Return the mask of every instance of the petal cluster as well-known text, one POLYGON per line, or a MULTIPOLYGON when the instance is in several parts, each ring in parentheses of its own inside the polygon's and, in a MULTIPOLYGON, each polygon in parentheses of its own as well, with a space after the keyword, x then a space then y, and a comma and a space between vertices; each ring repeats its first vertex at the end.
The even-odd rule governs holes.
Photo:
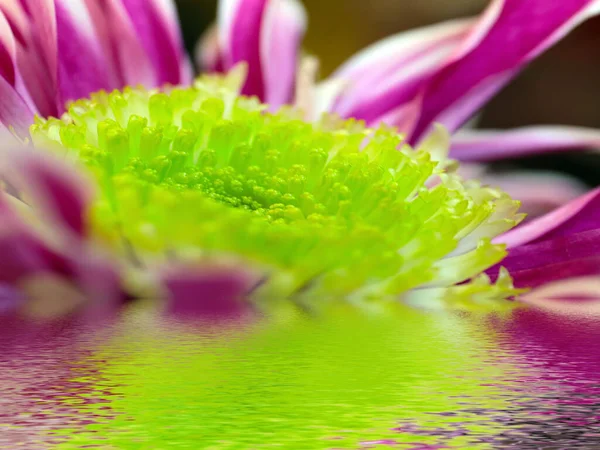
MULTIPOLYGON (((434 123, 440 123, 453 132, 465 123, 491 97, 530 61, 587 18, 600 12, 600 3, 596 0, 566 0, 553 5, 544 0, 493 0, 480 18, 456 20, 392 36, 374 44, 358 53, 340 67, 327 82, 338 81, 338 91, 326 102, 328 111, 344 117, 365 120, 370 126, 382 121, 398 127, 412 144, 422 140, 434 123)), ((288 98, 278 97, 276 103, 289 100, 295 78, 288 69, 294 65, 299 57, 300 40, 307 20, 297 0, 229 0, 220 2, 218 28, 203 41, 199 50, 199 63, 209 70, 226 70, 233 64, 243 61, 248 62, 250 73, 244 93, 255 95, 271 104, 268 91, 283 89, 282 84, 287 83, 288 98), (283 51, 269 50, 269 44, 278 46, 283 51), (269 76, 278 69, 283 70, 281 76, 269 76)))
POLYGON ((15 129, 20 135, 25 135, 34 115, 57 116, 63 113, 67 102, 86 97, 92 92, 102 89, 111 89, 140 84, 151 87, 168 83, 185 83, 191 80, 191 69, 184 52, 174 6, 169 0, 115 0, 97 1, 75 0, 5 0, 0 3, 0 95, 3 100, 0 109, 0 122, 15 129))

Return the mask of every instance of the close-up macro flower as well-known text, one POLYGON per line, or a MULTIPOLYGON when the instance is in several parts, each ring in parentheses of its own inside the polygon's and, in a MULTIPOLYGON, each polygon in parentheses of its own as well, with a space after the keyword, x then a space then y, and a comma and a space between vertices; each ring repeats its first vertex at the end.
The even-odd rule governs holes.
MULTIPOLYGON (((515 412, 504 397, 519 396, 513 383, 535 379, 536 390, 563 389, 537 373, 544 364, 526 366, 528 352, 504 346, 519 337, 510 333, 536 334, 523 321, 536 320, 538 312, 566 317, 595 316, 600 293, 600 190, 564 173, 524 170, 494 171, 497 162, 533 155, 592 152, 600 148, 600 130, 578 125, 537 125, 505 130, 476 128, 479 111, 537 57, 600 11, 598 0, 492 0, 479 16, 455 19, 390 36, 359 51, 330 75, 320 76, 319 59, 301 46, 310 19, 299 0, 219 0, 216 17, 188 56, 175 3, 170 0, 0 0, 0 318, 6 338, 6 411, 0 410, 0 448, 174 448, 373 448, 382 444, 403 448, 512 448, 519 434, 495 424, 504 412, 526 422, 529 415, 548 413, 547 398, 533 396, 515 412), (472 421, 473 412, 455 398, 473 395, 472 409, 488 410, 489 423, 472 421), (478 376, 469 375, 454 389, 436 379, 450 379, 485 366, 478 376), (311 408, 300 400, 311 385, 317 389, 305 398, 319 411, 319 419, 309 420, 311 408), (30 366, 45 360, 51 365, 34 376, 30 366), (415 379, 414 398, 407 393, 404 379, 415 379), (32 388, 38 375, 49 388, 32 388), (461 420, 444 422, 446 412, 461 420), (391 359, 371 355, 389 351, 391 359)), ((523 440, 514 448, 546 448, 541 440, 523 440)))

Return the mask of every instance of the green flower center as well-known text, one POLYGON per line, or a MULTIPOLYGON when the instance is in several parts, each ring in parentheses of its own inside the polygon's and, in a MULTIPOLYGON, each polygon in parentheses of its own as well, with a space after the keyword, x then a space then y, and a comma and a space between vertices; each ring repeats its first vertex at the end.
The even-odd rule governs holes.
POLYGON ((515 293, 503 274, 502 286, 484 281, 448 288, 475 276, 504 257, 504 248, 490 243, 490 238, 515 225, 517 205, 500 191, 461 181, 456 175, 444 173, 448 164, 433 157, 427 147, 415 150, 402 145, 402 138, 391 128, 366 129, 362 123, 326 116, 317 123, 308 123, 292 108, 269 114, 257 100, 236 95, 235 80, 231 78, 204 77, 189 88, 136 89, 98 93, 73 103, 63 118, 38 119, 30 131, 36 145, 57 148, 81 162, 96 181, 99 191, 88 221, 93 236, 125 257, 143 264, 171 257, 199 263, 216 257, 230 257, 259 271, 266 281, 253 295, 286 298, 297 296, 313 299, 338 298, 364 299, 396 297, 418 287, 442 288, 446 292, 483 292, 485 297, 504 297, 515 293))

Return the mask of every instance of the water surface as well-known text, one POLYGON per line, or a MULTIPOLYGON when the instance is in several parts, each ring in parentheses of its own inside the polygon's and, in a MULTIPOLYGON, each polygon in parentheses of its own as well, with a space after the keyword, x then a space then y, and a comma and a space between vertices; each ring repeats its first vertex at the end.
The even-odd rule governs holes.
POLYGON ((577 318, 524 309, 496 315, 417 312, 410 309, 386 318, 341 313, 322 318, 291 317, 277 321, 240 318, 223 321, 183 321, 137 310, 95 326, 75 320, 46 325, 9 320, 1 329, 4 354, 0 358, 0 449, 52 449, 99 448, 104 449, 345 449, 380 448, 419 449, 480 449, 493 448, 545 449, 600 448, 600 320, 592 318, 577 318))

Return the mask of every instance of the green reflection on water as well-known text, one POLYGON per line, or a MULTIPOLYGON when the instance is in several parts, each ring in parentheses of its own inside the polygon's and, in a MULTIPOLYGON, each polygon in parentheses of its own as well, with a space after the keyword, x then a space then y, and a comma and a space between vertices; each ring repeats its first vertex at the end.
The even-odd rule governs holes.
POLYGON ((169 324, 149 316, 133 314, 124 322, 110 342, 97 351, 94 358, 100 371, 96 381, 97 396, 109 399, 110 412, 102 404, 85 409, 82 414, 113 415, 83 429, 69 430, 69 440, 58 449, 71 449, 96 443, 102 448, 134 449, 251 449, 274 448, 297 449, 353 449, 365 442, 386 439, 398 442, 398 448, 411 448, 408 443, 444 444, 456 448, 487 448, 486 444, 477 444, 473 437, 501 432, 493 420, 482 426, 480 413, 465 411, 477 408, 499 411, 507 407, 500 384, 502 376, 512 370, 498 359, 490 349, 494 338, 475 321, 446 314, 427 314, 404 310, 396 316, 367 318, 344 312, 319 319, 290 318, 284 321, 209 327, 169 324), (465 428, 471 436, 445 437, 392 429, 410 423, 422 430, 465 428), (456 416, 441 416, 437 414, 458 411, 456 416))

